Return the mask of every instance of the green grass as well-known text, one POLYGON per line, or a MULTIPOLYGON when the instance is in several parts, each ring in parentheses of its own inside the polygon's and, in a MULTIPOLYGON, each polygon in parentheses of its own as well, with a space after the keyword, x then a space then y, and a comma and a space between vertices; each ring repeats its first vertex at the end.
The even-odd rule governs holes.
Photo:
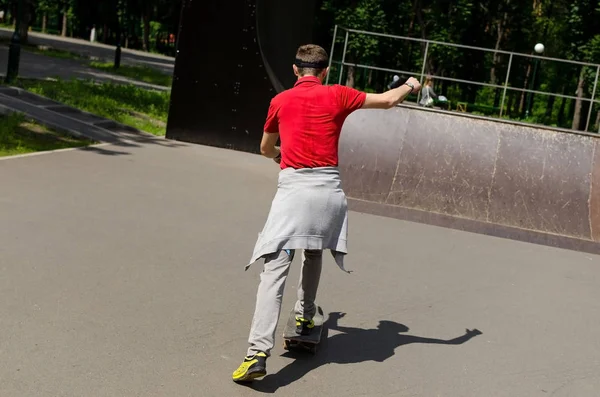
POLYGON ((121 65, 118 69, 114 69, 112 62, 91 62, 90 66, 96 69, 130 78, 138 81, 142 81, 147 83, 161 86, 170 87, 172 83, 172 76, 165 74, 158 70, 149 67, 139 66, 121 65))
POLYGON ((28 51, 41 55, 48 56, 61 59, 72 59, 79 60, 84 58, 78 54, 62 50, 60 50, 48 47, 38 46, 28 46, 24 48, 28 51))
MULTIPOLYGON (((83 61, 89 66, 95 69, 103 71, 107 73, 123 76, 131 79, 165 87, 171 87, 172 83, 172 76, 161 71, 147 66, 134 66, 121 64, 119 68, 115 70, 113 62, 105 62, 93 61, 87 62, 89 58, 75 53, 50 47, 25 44, 26 45, 22 45, 23 50, 40 55, 63 59, 69 59, 83 61)), ((10 45, 10 38, 0 38, 0 44, 10 45)))
POLYGON ((42 151, 88 146, 94 142, 88 140, 76 138, 63 134, 52 131, 36 123, 26 121, 24 115, 16 113, 0 117, 0 157, 42 151))
MULTIPOLYGON (((41 46, 29 44, 21 44, 22 50, 46 56, 63 59, 77 59, 75 60, 85 59, 81 55, 67 51, 63 50, 55 49, 51 47, 45 46, 41 46)), ((12 39, 4 37, 0 39, 0 44, 9 46, 12 39)))
POLYGON ((117 121, 130 126, 162 137, 165 133, 168 112, 170 93, 148 90, 131 85, 109 83, 97 84, 90 81, 73 80, 69 81, 48 81, 20 80, 19 85, 23 88, 34 93, 82 110, 117 121))

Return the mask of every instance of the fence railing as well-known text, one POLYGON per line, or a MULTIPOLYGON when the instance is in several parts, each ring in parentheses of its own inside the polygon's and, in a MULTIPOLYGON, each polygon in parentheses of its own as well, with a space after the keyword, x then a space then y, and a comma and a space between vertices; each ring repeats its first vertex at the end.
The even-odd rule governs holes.
MULTIPOLYGON (((488 115, 492 117, 509 118, 510 104, 507 108, 507 94, 513 93, 521 93, 520 108, 525 109, 523 105, 526 96, 526 113, 528 117, 531 106, 533 95, 541 95, 563 99, 562 112, 564 113, 564 100, 580 101, 587 105, 587 114, 582 115, 585 125, 584 132, 590 131, 595 105, 600 105, 600 101, 597 97, 598 83, 600 76, 600 65, 591 63, 549 57, 541 55, 519 53, 445 42, 351 29, 336 25, 334 29, 334 35, 330 53, 330 69, 338 68, 337 83, 342 84, 344 75, 350 68, 381 72, 388 74, 402 74, 416 76, 420 76, 422 82, 429 75, 437 81, 459 84, 466 84, 498 90, 498 106, 492 106, 494 113, 488 115), (454 77, 428 72, 427 67, 432 58, 436 56, 435 51, 442 52, 449 48, 457 49, 461 51, 475 51, 494 56, 489 72, 493 66, 496 70, 506 70, 502 79, 503 83, 482 81, 465 78, 454 77), (370 37, 376 40, 390 39, 402 42, 409 45, 416 43, 420 47, 421 53, 418 61, 413 60, 408 68, 398 67, 398 62, 390 67, 362 63, 360 54, 348 59, 349 47, 352 37, 357 36, 370 37), (569 95, 566 90, 562 93, 546 91, 536 89, 536 82, 537 72, 542 61, 563 64, 569 67, 577 67, 582 76, 586 73, 593 78, 585 81, 593 81, 591 92, 589 96, 583 94, 569 95), (515 84, 511 84, 511 80, 517 70, 521 79, 515 84), (343 43, 341 56, 336 60, 336 48, 343 43), (508 62, 501 62, 497 59, 502 56, 508 58, 508 62), (533 76, 530 75, 533 65, 533 76)), ((327 84, 334 78, 331 72, 327 77, 327 84)), ((438 54, 439 59, 449 56, 442 54, 438 54)), ((459 65, 447 65, 450 70, 459 65)), ((600 110, 596 110, 598 118, 600 122, 600 110)), ((552 106, 556 105, 553 99, 552 106)), ((417 102, 421 99, 419 94, 417 102)))

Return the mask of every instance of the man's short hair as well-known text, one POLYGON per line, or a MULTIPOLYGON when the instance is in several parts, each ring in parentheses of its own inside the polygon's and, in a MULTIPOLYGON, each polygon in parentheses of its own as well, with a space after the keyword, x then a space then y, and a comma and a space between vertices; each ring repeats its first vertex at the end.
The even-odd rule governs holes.
POLYGON ((307 75, 317 76, 328 67, 329 58, 327 52, 320 46, 312 44, 300 46, 297 51, 295 63, 298 69, 298 73, 302 76, 307 75))

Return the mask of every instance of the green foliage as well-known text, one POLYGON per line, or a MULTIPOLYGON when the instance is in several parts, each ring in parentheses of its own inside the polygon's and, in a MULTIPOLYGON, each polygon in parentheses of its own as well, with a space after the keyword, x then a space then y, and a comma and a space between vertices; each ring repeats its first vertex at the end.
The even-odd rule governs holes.
MULTIPOLYGON (((98 41, 113 45, 117 43, 120 32, 130 48, 142 49, 143 33, 143 19, 147 17, 150 22, 150 46, 153 50, 173 54, 173 44, 166 45, 161 43, 167 35, 177 33, 178 29, 182 0, 105 0, 101 1, 79 0, 23 0, 31 5, 31 13, 32 19, 27 21, 33 31, 41 31, 44 18, 46 18, 46 32, 60 34, 63 23, 63 14, 67 16, 67 35, 88 40, 92 26, 96 26, 98 41)), ((8 11, 7 20, 11 21, 16 11, 17 0, 0 0, 0 7, 8 11)))
MULTIPOLYGON (((334 23, 342 26, 346 28, 383 32, 387 30, 386 15, 379 0, 361 0, 354 2, 354 7, 342 7, 345 5, 350 5, 348 1, 324 0, 322 7, 323 12, 335 14, 334 23)), ((348 61, 353 62, 358 60, 369 61, 378 54, 380 41, 378 37, 356 34, 352 34, 348 42, 348 61)))
MULTIPOLYGON (((319 10, 316 15, 317 42, 329 47, 334 25, 355 29, 530 54, 538 41, 546 45, 545 56, 600 63, 600 0, 363 0, 318 0, 319 10)), ((428 49, 427 63, 423 65, 425 47, 422 43, 402 41, 350 32, 345 62, 403 71, 405 76, 427 74, 438 78, 435 82, 436 90, 453 102, 464 102, 494 108, 500 107, 501 92, 475 85, 443 81, 438 77, 503 84, 508 68, 508 56, 497 53, 460 49, 432 44, 428 49)), ((98 41, 114 45, 120 36, 128 47, 174 55, 174 48, 170 35, 177 33, 182 0, 25 0, 35 6, 33 29, 40 30, 42 16, 47 15, 47 31, 61 31, 63 13, 67 12, 68 34, 88 40, 91 26, 96 25, 98 41)), ((545 87, 550 92, 574 95, 581 75, 584 97, 591 97, 596 71, 590 67, 583 69, 555 62, 541 61, 535 82, 531 82, 534 63, 530 58, 518 56, 514 58, 510 74, 509 86, 520 89, 545 87)), ((553 101, 535 95, 528 113, 547 123, 567 125, 573 117, 575 106, 585 114, 588 106, 558 99, 553 101)), ((368 91, 383 91, 395 73, 379 71, 367 74, 358 68, 346 67, 341 81, 368 91)), ((508 91, 504 105, 511 117, 524 119, 527 108, 520 92, 508 91)), ((333 55, 332 80, 338 82, 340 71, 338 63, 341 59, 345 32, 340 30, 333 55)), ((124 69, 117 73, 155 83, 163 77, 145 71, 124 69)), ((14 0, 0 0, 3 4, 15 4, 14 0)), ((170 85, 169 80, 157 84, 170 85)))
POLYGON ((584 56, 586 61, 594 63, 600 64, 600 34, 598 34, 593 37, 588 42, 583 49, 584 56))
MULTIPOLYGON (((473 46, 532 55, 534 45, 539 42, 545 45, 545 56, 557 58, 600 63, 600 0, 486 0, 477 2, 473 0, 400 0, 324 0, 317 26, 331 33, 334 24, 350 28, 473 46)), ((428 49, 427 64, 423 65, 425 44, 368 36, 352 33, 349 37, 346 58, 347 62, 406 71, 405 75, 421 76, 421 71, 434 77, 435 89, 440 94, 447 96, 450 102, 469 102, 468 109, 484 114, 498 116, 503 90, 472 84, 456 83, 435 78, 442 77, 485 83, 503 84, 508 70, 509 55, 431 44, 428 49)), ((515 56, 510 71, 509 86, 519 89, 527 88, 575 96, 582 67, 549 61, 535 62, 526 56, 515 56)), ((533 95, 528 119, 553 125, 570 126, 576 105, 574 100, 550 99, 543 95, 533 95)), ((352 71, 355 78, 347 80, 358 88, 379 91, 384 90, 394 74, 380 72, 369 75, 358 69, 352 71)), ((508 90, 504 104, 505 116, 525 120, 527 101, 519 91, 508 90)), ((583 77, 584 97, 591 97, 597 67, 585 67, 583 77)), ((345 32, 340 30, 333 59, 338 62, 341 58, 345 32)), ((339 68, 334 64, 332 76, 337 83, 339 68)), ((587 117, 588 106, 584 104, 582 109, 583 117, 587 117)), ((591 116, 596 121, 596 109, 591 116)), ((595 96, 600 94, 599 86, 595 96)), ((349 74, 347 67, 344 76, 349 74)))
POLYGON ((114 69, 114 64, 111 62, 104 63, 100 62, 91 62, 90 66, 103 71, 120 75, 136 80, 145 82, 151 84, 168 87, 172 86, 172 77, 161 72, 161 71, 145 66, 139 66, 121 65, 118 69, 114 69))

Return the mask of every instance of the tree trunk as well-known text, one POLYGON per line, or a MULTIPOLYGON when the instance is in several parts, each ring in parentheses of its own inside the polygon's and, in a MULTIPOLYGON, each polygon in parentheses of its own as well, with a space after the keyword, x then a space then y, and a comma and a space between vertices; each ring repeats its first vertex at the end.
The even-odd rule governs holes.
POLYGON ((33 8, 32 0, 24 0, 22 4, 23 9, 22 10, 22 16, 19 30, 20 40, 22 44, 28 44, 28 34, 33 8))
POLYGON ((143 50, 146 51, 150 51, 150 11, 149 7, 145 7, 143 17, 143 50))
MULTIPOLYGON (((519 113, 523 118, 525 111, 525 101, 526 95, 530 94, 522 91, 521 95, 519 107, 519 113)), ((529 63, 526 74, 526 76, 523 89, 528 89, 530 76, 531 74, 531 63, 529 63)))
MULTIPOLYGON (((505 12, 501 21, 498 22, 497 29, 497 38, 495 46, 495 50, 497 51, 500 49, 501 43, 504 38, 505 32, 506 31, 505 26, 508 20, 508 14, 509 13, 505 12)), ((493 56, 493 62, 492 67, 490 73, 490 80, 492 84, 496 84, 497 80, 496 71, 496 66, 500 60, 500 53, 495 52, 493 56)))
MULTIPOLYGON (((569 126, 572 126, 572 121, 574 117, 574 112, 575 108, 574 104, 574 100, 569 100, 567 106, 567 112, 566 110, 567 115, 566 119, 571 121, 571 125, 569 126)), ((567 121, 565 124, 566 124, 569 122, 567 121)), ((568 125, 567 128, 569 127, 568 125)))
POLYGON ((582 68, 579 78, 577 90, 577 98, 575 104, 575 108, 574 112, 572 125, 572 129, 576 130, 580 129, 581 125, 582 103, 582 99, 584 92, 585 79, 584 68, 582 68))
POLYGON ((44 12, 42 18, 42 33, 46 33, 47 27, 47 18, 48 20, 47 14, 48 13, 44 12))
POLYGON ((594 125, 594 131, 598 131, 599 134, 600 132, 600 109, 597 113, 596 121, 594 125))
POLYGON ((493 59, 493 63, 490 72, 490 80, 491 84, 496 84, 496 65, 499 59, 497 53, 494 53, 493 59))
POLYGON ((355 80, 355 67, 351 66, 349 66, 348 69, 346 82, 346 86, 353 88, 354 88, 355 80))
POLYGON ((62 28, 61 35, 62 37, 66 37, 67 35, 68 17, 67 10, 63 10, 62 23, 62 28))
POLYGON ((546 107, 545 117, 549 120, 552 116, 553 109, 556 97, 552 96, 548 96, 548 99, 546 107))
POLYGON ((516 100, 515 101, 516 96, 515 93, 510 93, 509 91, 508 97, 508 101, 506 115, 508 116, 513 113, 514 113, 514 108, 516 100))
POLYGON ((493 105, 495 108, 499 108, 501 105, 501 99, 503 92, 501 89, 496 89, 495 92, 494 102, 493 105))
POLYGON ((420 4, 420 0, 414 0, 413 5, 413 10, 411 18, 408 29, 407 35, 410 37, 412 34, 414 27, 416 12, 420 4))
POLYGON ((476 90, 473 86, 469 87, 468 102, 474 104, 477 102, 477 88, 476 90))
MULTIPOLYGON (((563 125, 565 116, 564 115, 566 107, 566 98, 562 97, 564 98, 561 98, 561 103, 559 108, 558 119, 558 125, 561 126, 563 125)), ((563 89, 563 93, 564 95, 564 91, 563 89)))
MULTIPOLYGON (((422 39, 426 39, 426 32, 424 19, 422 13, 422 8, 420 2, 420 0, 419 0, 414 3, 417 5, 416 12, 417 19, 419 23, 421 30, 421 37, 422 39)), ((421 47, 424 52, 425 44, 422 44, 421 47)))
POLYGON ((449 82, 446 80, 442 80, 442 86, 441 91, 442 95, 447 97, 448 95, 448 90, 449 82))

